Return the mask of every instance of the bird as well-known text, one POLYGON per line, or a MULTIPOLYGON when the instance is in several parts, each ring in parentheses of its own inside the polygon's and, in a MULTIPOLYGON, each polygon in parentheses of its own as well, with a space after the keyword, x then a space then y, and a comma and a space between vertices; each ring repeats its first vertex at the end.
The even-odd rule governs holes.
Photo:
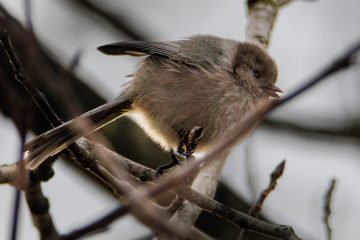
POLYGON ((278 70, 276 63, 270 55, 260 46, 254 43, 238 41, 211 35, 195 35, 180 40, 156 42, 138 41, 126 41, 103 45, 98 47, 99 51, 107 55, 118 56, 118 55, 143 56, 136 71, 132 74, 130 80, 117 98, 110 102, 106 103, 34 138, 25 145, 26 157, 26 168, 33 170, 50 157, 60 152, 78 139, 94 131, 123 116, 135 113, 141 116, 142 120, 139 124, 150 138, 165 150, 172 152, 176 149, 179 153, 179 143, 190 134, 194 134, 193 129, 197 129, 198 141, 192 152, 205 152, 215 144, 229 128, 239 121, 260 102, 270 98, 278 98, 281 91, 275 84, 277 80, 278 70), (82 120, 88 120, 92 123, 86 132, 78 130, 75 123, 82 120))

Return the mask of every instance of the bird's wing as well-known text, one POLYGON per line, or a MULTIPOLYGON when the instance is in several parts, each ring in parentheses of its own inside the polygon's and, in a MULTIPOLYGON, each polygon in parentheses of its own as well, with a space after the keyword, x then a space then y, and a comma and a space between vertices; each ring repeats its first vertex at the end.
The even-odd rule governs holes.
POLYGON ((177 55, 178 51, 177 46, 169 43, 159 42, 132 41, 125 42, 121 42, 109 44, 98 47, 98 50, 105 54, 110 55, 122 55, 141 56, 148 55, 152 56, 156 56, 162 58, 170 59, 177 55))

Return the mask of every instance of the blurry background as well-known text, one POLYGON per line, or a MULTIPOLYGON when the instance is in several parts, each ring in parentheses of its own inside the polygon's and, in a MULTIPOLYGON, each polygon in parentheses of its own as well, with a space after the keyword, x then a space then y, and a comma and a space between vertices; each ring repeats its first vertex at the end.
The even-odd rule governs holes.
MULTIPOLYGON (((234 207, 243 200, 251 203, 268 182, 269 174, 282 159, 287 159, 285 172, 276 189, 265 202, 264 216, 275 223, 292 225, 297 233, 305 239, 324 239, 324 229, 322 221, 324 195, 332 177, 336 177, 338 181, 333 201, 333 217, 332 221, 334 239, 357 239, 360 220, 360 147, 360 106, 360 64, 349 70, 335 75, 277 111, 245 141, 233 151, 223 173, 223 185, 219 200, 231 195, 234 207)), ((244 1, 187 0, 179 1, 154 0, 148 1, 133 0, 89 1, 122 21, 135 32, 118 31, 116 27, 100 16, 81 0, 33 0, 33 23, 36 36, 65 66, 69 64, 75 53, 79 50, 83 52, 77 75, 106 100, 116 97, 124 83, 128 80, 125 76, 134 71, 140 59, 131 57, 111 57, 100 54, 96 49, 98 45, 129 39, 174 40, 193 34, 212 34, 243 41, 246 22, 246 9, 244 1)), ((342 52, 360 37, 358 25, 360 21, 360 2, 356 0, 339 1, 329 0, 309 2, 296 1, 281 9, 274 28, 269 50, 279 66, 280 73, 277 85, 286 93, 296 88, 342 52)), ((51 203, 51 211, 59 231, 64 233, 113 208, 117 203, 112 196, 61 160, 55 164, 56 176, 42 186, 51 203)), ((154 160, 168 157, 141 136, 141 130, 136 129, 127 135, 114 130, 119 126, 110 126, 106 131, 121 143, 115 146, 125 155, 138 161, 150 158, 154 160)), ((0 164, 11 163, 17 159, 19 143, 16 130, 11 120, 0 114, 0 151, 2 155, 0 164)), ((108 232, 91 237, 93 239, 133 239, 148 234, 148 229, 129 216, 112 225, 108 232)), ((0 239, 7 239, 9 235, 14 188, 4 185, 0 185, 0 239)), ((33 226, 24 202, 21 212, 20 239, 37 239, 37 233, 33 226)), ((25 22, 23 0, 0 0, 1 4, 14 16, 23 23, 25 22)), ((133 126, 130 120, 122 120, 118 125, 133 126)), ((95 99, 84 100, 96 106, 95 99)), ((53 99, 55 105, 61 105, 61 100, 53 99)), ((56 87, 58 79, 50 79, 56 87)), ((147 163, 153 167, 159 163, 147 163)), ((220 238, 224 235, 213 235, 220 238)))

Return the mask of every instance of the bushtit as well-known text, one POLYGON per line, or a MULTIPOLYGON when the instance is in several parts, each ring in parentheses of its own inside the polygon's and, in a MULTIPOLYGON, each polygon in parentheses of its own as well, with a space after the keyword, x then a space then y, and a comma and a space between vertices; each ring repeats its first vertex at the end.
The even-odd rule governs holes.
POLYGON ((197 35, 184 40, 163 42, 122 42, 101 46, 97 49, 108 55, 120 55, 147 56, 141 63, 137 71, 132 75, 132 79, 118 98, 78 117, 77 119, 91 119, 92 125, 87 133, 80 131, 74 126, 76 120, 72 120, 38 136, 26 144, 27 156, 27 168, 32 169, 36 168, 47 158, 63 150, 77 139, 98 129, 124 115, 136 112, 142 116, 141 126, 152 139, 166 150, 176 149, 183 134, 188 133, 196 126, 202 127, 203 134, 195 151, 204 151, 213 144, 232 125, 237 122, 260 101, 272 97, 278 97, 277 93, 282 91, 274 85, 277 79, 277 67, 274 61, 262 48, 254 44, 236 41, 208 35, 197 35))

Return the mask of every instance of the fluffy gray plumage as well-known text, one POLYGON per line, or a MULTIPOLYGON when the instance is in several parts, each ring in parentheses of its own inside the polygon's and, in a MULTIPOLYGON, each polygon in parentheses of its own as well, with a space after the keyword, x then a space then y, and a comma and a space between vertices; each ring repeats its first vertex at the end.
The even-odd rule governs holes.
MULTIPOLYGON (((204 134, 199 143, 197 150, 202 151, 213 144, 230 126, 238 121, 261 100, 270 97, 275 97, 280 90, 274 86, 277 76, 277 68, 275 63, 269 55, 257 45, 206 35, 192 36, 185 40, 166 42, 124 42, 106 45, 99 47, 100 52, 111 55, 122 55, 126 54, 135 56, 148 55, 141 63, 138 70, 133 74, 133 78, 119 97, 113 102, 104 105, 79 118, 90 118, 94 123, 93 131, 126 113, 138 112, 143 118, 141 125, 149 136, 167 150, 176 148, 182 133, 190 131, 194 126, 200 126, 204 128, 204 134)), ((73 128, 75 122, 71 121, 37 137, 26 145, 28 152, 28 167, 33 169, 46 159, 65 148, 78 138, 85 135, 73 128), (56 136, 57 140, 52 140, 50 136, 56 136)))

